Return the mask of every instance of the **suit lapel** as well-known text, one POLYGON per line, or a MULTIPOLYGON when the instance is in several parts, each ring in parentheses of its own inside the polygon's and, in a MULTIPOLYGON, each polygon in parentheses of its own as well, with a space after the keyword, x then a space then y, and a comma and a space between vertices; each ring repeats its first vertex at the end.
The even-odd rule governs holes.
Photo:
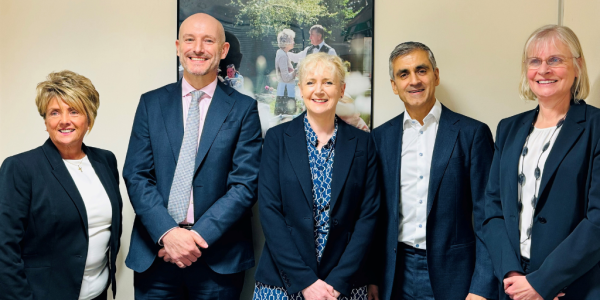
MULTIPOLYGON (((52 173, 70 197, 77 209, 86 232, 88 232, 88 228, 87 215, 84 203, 75 183, 65 165, 56 147, 49 138, 45 143, 42 148, 52 168, 52 173)), ((89 239, 87 234, 85 239, 89 239)))
POLYGON ((442 105, 442 112, 441 114, 435 141, 430 171, 430 178, 428 190, 427 209, 427 215, 429 215, 437 192, 455 145, 460 129, 459 120, 456 114, 442 105))
POLYGON ((118 228, 118 224, 121 222, 120 217, 120 211, 118 183, 114 182, 112 175, 107 165, 99 161, 84 144, 83 149, 91 163, 94 170, 106 192, 111 203, 112 209, 112 223, 111 234, 117 234, 116 229, 118 228))
POLYGON ((164 123, 172 151, 173 155, 174 161, 177 162, 184 134, 184 126, 182 100, 182 82, 180 79, 172 88, 169 92, 169 96, 159 100, 164 123))
POLYGON ((501 168, 506 168, 507 170, 505 174, 509 174, 508 178, 500 179, 502 181, 506 181, 510 191, 508 197, 509 201, 502 203, 509 206, 509 209, 514 216, 519 216, 520 213, 518 205, 518 175, 520 172, 519 167, 520 159, 526 139, 530 131, 536 110, 533 110, 524 116, 521 122, 518 126, 515 137, 508 137, 507 145, 510 145, 501 151, 505 152, 502 156, 506 158, 501 160, 501 168))
POLYGON ((303 122, 305 113, 304 113, 291 121, 284 135, 284 142, 288 158, 297 177, 301 186, 310 209, 312 210, 313 205, 312 188, 312 182, 305 135, 303 122))
MULTIPOLYGON (((545 164, 542 176, 538 195, 542 195, 550 179, 555 173, 565 157, 584 131, 586 127, 579 123, 585 123, 586 104, 572 104, 563 125, 549 154, 545 164)), ((540 197, 540 206, 546 197, 540 197)))
POLYGON ((351 127, 339 118, 338 120, 338 131, 336 139, 335 152, 332 174, 331 195, 330 207, 333 208, 345 184, 351 166, 354 158, 357 140, 355 136, 351 131, 351 127))
POLYGON ((394 180, 393 185, 395 187, 392 192, 392 200, 387 201, 389 210, 391 213, 392 211, 397 221, 399 214, 399 205, 401 189, 400 179, 401 181, 401 162, 402 148, 404 111, 397 117, 393 119, 385 130, 386 132, 380 135, 385 138, 383 145, 384 148, 379 151, 386 154, 384 157, 385 163, 395 167, 388 172, 390 173, 384 174, 388 179, 384 178, 381 180, 394 180))
POLYGON ((233 106, 235 100, 229 96, 232 92, 230 88, 223 89, 221 83, 218 83, 206 116, 195 161, 195 171, 197 171, 218 133, 222 125, 226 119, 233 106))

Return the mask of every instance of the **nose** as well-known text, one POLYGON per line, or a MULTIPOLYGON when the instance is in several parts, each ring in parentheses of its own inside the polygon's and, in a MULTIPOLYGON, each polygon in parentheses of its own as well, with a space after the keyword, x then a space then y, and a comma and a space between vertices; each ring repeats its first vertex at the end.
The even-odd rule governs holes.
POLYGON ((414 86, 420 84, 421 82, 420 78, 419 77, 416 73, 412 72, 409 76, 409 81, 410 85, 414 86))
POLYGON ((194 52, 197 53, 202 53, 203 51, 203 45, 202 41, 195 41, 194 46, 194 52))
POLYGON ((537 71, 540 74, 545 74, 549 72, 550 68, 545 60, 544 60, 540 66, 539 67, 537 71))
POLYGON ((70 117, 68 113, 64 114, 61 114, 60 121, 60 125, 62 125, 62 126, 70 124, 70 117))

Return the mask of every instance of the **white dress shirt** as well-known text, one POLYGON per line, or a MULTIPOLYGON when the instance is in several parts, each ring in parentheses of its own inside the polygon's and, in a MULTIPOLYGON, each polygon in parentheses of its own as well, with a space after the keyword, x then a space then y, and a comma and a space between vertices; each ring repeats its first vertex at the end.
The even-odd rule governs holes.
POLYGON ((406 110, 404 115, 401 159, 400 182, 401 189, 399 203, 400 207, 399 232, 398 241, 419 249, 426 249, 427 200, 430 175, 430 170, 437 132, 442 109, 441 103, 436 99, 435 104, 423 121, 423 125, 410 117, 406 110))
POLYGON ((86 155, 82 160, 63 160, 71 176, 75 183, 84 203, 88 222, 88 233, 89 237, 88 250, 79 298, 81 300, 93 299, 101 294, 107 286, 109 273, 108 270, 108 257, 109 243, 111 235, 112 211, 112 206, 105 189, 94 170, 86 155))
POLYGON ((523 172, 526 177, 524 187, 518 186, 519 196, 522 191, 522 202, 523 208, 520 217, 519 230, 520 228, 520 248, 522 257, 530 258, 531 239, 535 237, 528 238, 527 230, 532 226, 532 221, 534 210, 532 202, 533 196, 538 194, 546 160, 562 127, 557 130, 555 126, 542 129, 535 128, 529 137, 527 144, 528 150, 527 154, 522 160, 520 155, 518 174, 520 174, 523 167, 523 172), (539 166, 540 170, 540 177, 537 181, 537 188, 536 181, 534 174, 535 168, 539 166), (543 146, 551 139, 549 148, 542 153, 543 146))

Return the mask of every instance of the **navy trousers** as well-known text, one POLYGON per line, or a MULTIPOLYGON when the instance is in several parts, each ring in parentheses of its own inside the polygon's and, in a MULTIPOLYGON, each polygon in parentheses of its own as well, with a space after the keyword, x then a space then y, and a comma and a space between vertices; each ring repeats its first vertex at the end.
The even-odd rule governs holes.
POLYGON ((140 300, 208 300, 216 299, 223 300, 239 300, 244 280, 244 272, 232 274, 219 274, 210 269, 202 259, 200 259, 188 267, 181 269, 174 264, 165 262, 160 258, 157 257, 151 267, 143 273, 134 272, 134 277, 135 299, 140 300))
POLYGON ((398 243, 398 247, 394 282, 391 299, 394 300, 434 300, 434 296, 429 277, 426 254, 426 250, 418 249, 409 246, 403 243, 398 243))

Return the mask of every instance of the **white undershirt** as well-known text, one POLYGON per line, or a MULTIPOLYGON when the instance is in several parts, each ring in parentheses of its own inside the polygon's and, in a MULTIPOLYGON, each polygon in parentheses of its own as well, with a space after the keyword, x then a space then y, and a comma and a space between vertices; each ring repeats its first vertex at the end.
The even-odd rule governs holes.
POLYGON ((520 196, 522 191, 522 203, 523 207, 520 216, 519 231, 520 229, 520 250, 522 256, 529 259, 530 255, 531 241, 534 237, 527 239, 527 230, 531 227, 534 209, 532 202, 533 196, 538 194, 546 160, 562 127, 555 131, 556 126, 542 129, 535 128, 530 135, 527 143, 528 151, 525 157, 520 156, 519 162, 518 175, 523 167, 523 173, 526 177, 524 187, 518 186, 518 190, 520 196), (536 181, 534 173, 537 166, 540 168, 540 176, 537 182, 537 189, 536 186, 536 181), (549 141, 552 135, 552 139, 549 148, 542 153, 543 146, 549 141))
POLYGON ((87 215, 89 240, 88 251, 82 283, 79 298, 81 300, 93 299, 101 294, 107 286, 109 273, 108 270, 108 257, 109 243, 111 234, 110 230, 112 219, 112 206, 107 194, 102 184, 94 170, 87 156, 80 160, 63 160, 76 185, 81 196, 84 202, 87 215))
POLYGON ((419 249, 426 249, 427 200, 432 158, 442 107, 438 99, 423 121, 423 126, 416 120, 412 119, 406 111, 404 115, 401 159, 400 182, 401 191, 400 196, 400 216, 398 241, 419 249))

